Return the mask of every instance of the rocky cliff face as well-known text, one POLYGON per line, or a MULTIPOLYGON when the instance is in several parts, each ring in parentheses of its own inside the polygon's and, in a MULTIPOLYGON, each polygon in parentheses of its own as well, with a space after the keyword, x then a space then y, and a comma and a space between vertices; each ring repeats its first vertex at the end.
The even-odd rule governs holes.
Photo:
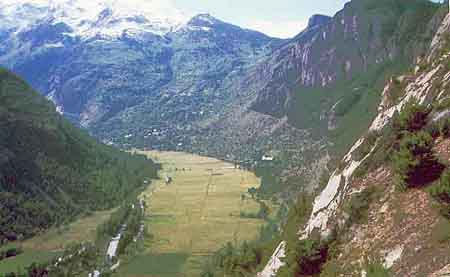
MULTIPOLYGON (((411 62, 411 58, 423 50, 423 45, 407 45, 415 39, 406 35, 415 24, 410 17, 410 13, 414 13, 414 8, 403 1, 385 1, 381 3, 367 1, 350 1, 345 7, 332 18, 317 16, 312 17, 308 29, 299 34, 294 40, 277 50, 266 62, 259 65, 262 69, 256 70, 256 75, 262 71, 267 72, 269 76, 267 83, 259 93, 252 106, 252 110, 280 117, 287 115, 292 102, 293 94, 300 93, 298 88, 313 87, 324 87, 332 90, 336 83, 351 79, 380 65, 396 60, 401 59, 411 62), (414 24, 407 28, 403 24, 414 24)), ((427 13, 427 8, 424 4, 422 13, 427 13)), ((421 24, 426 26, 428 22, 421 24)))
MULTIPOLYGON (((437 46, 433 43, 428 56, 433 54, 434 47, 438 47, 441 51, 441 55, 433 58, 431 63, 427 64, 421 60, 415 65, 416 71, 414 74, 401 76, 396 79, 402 86, 401 95, 389 103, 387 99, 391 99, 397 88, 393 84, 392 80, 388 81, 382 93, 383 99, 379 106, 377 115, 369 127, 369 132, 378 132, 382 130, 390 123, 394 115, 402 110, 408 102, 414 100, 421 104, 428 105, 444 102, 448 97, 445 87, 449 84, 449 77, 448 70, 444 65, 448 59, 447 46, 442 42, 437 46)), ((321 216, 319 211, 324 211, 329 212, 338 207, 335 205, 329 206, 335 199, 338 206, 338 199, 343 197, 337 197, 339 191, 344 192, 349 189, 339 189, 339 186, 344 185, 350 180, 353 173, 360 164, 371 155, 373 151, 369 151, 363 158, 355 159, 351 157, 363 144, 366 139, 363 135, 343 159, 347 166, 344 170, 337 170, 330 179, 329 185, 320 196, 316 200, 316 206, 310 221, 305 230, 304 234, 309 234, 314 229, 318 228, 323 231, 327 231, 327 220, 330 216, 321 216), (347 182, 341 182, 341 177, 341 173, 347 182), (329 190, 335 191, 330 194, 329 190), (316 225, 315 222, 321 222, 316 225)), ((435 36, 435 40, 449 32, 448 23, 450 16, 447 16, 443 21, 441 26, 435 36)), ((446 113, 434 108, 430 115, 435 121, 441 118, 446 113)), ((385 174, 383 178, 389 179, 385 174)))
MULTIPOLYGON (((327 185, 315 200, 313 210, 307 224, 301 227, 298 234, 301 240, 307 239, 319 233, 324 240, 332 239, 335 243, 332 256, 324 267, 325 276, 366 276, 375 272, 368 272, 368 264, 379 263, 394 276, 444 276, 449 266, 448 247, 446 236, 448 220, 439 209, 440 205, 430 194, 425 187, 403 190, 398 189, 398 180, 389 162, 381 157, 386 149, 384 144, 393 139, 389 131, 398 116, 411 102, 426 107, 428 126, 436 126, 438 122, 448 120, 449 110, 448 106, 450 78, 448 65, 450 54, 448 44, 450 14, 442 21, 444 13, 438 12, 432 24, 434 31, 426 54, 420 57, 410 67, 415 72, 405 75, 395 76, 386 83, 376 117, 369 126, 367 132, 354 144, 330 178, 327 185), (355 221, 353 211, 354 205, 358 207, 356 212, 366 220, 355 221), (366 205, 355 201, 367 201, 366 205)), ((449 162, 449 139, 426 128, 433 135, 432 152, 446 166, 449 162)), ((286 255, 286 242, 282 242, 272 258, 279 263, 268 264, 260 276, 275 276, 277 271, 286 264, 282 260, 286 255)))
MULTIPOLYGON (((436 6, 425 1, 418 1, 411 5, 406 1, 387 1, 382 3, 369 0, 356 0, 349 3, 332 18, 313 17, 309 28, 304 31, 291 41, 284 43, 269 56, 248 70, 241 78, 234 82, 230 91, 236 92, 233 101, 217 119, 213 118, 205 122, 204 132, 192 142, 196 150, 202 145, 208 145, 208 141, 223 141, 221 148, 232 158, 245 159, 246 149, 251 148, 261 152, 272 151, 288 155, 292 161, 284 177, 289 178, 291 174, 304 176, 298 183, 314 185, 330 158, 344 155, 348 148, 354 143, 376 114, 376 109, 381 94, 375 90, 382 89, 382 85, 391 72, 397 72, 403 70, 425 52, 432 38, 426 35, 437 25, 433 16, 436 11, 436 6)), ((216 155, 220 154, 212 147, 206 148, 216 155)))

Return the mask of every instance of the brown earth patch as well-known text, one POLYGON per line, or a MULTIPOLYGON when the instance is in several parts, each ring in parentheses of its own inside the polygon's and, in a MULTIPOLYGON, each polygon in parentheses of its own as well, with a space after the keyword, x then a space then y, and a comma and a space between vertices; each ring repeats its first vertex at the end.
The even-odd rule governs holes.
MULTIPOLYGON (((357 192, 374 185, 383 190, 379 199, 370 204, 368 223, 353 226, 344 233, 338 246, 340 254, 337 260, 338 264, 359 267, 367 259, 384 259, 387 254, 396 248, 403 247, 401 258, 396 261, 391 269, 394 276, 428 276, 450 263, 450 243, 437 243, 433 236, 433 230, 441 219, 438 211, 433 205, 433 201, 427 192, 419 189, 412 189, 405 192, 397 192, 393 183, 393 174, 387 168, 380 168, 362 179, 354 180, 351 190, 357 192)), ((450 141, 437 145, 448 150, 448 152, 439 150, 440 153, 449 153, 450 158, 450 141)))
POLYGON ((442 162, 449 164, 450 162, 450 139, 443 139, 441 138, 436 141, 436 146, 434 147, 434 151, 442 162))

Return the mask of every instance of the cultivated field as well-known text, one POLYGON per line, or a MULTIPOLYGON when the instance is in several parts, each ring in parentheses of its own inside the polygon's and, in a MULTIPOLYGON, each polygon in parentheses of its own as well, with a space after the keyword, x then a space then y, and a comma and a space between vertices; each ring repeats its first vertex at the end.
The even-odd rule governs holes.
POLYGON ((248 196, 243 200, 242 196, 251 187, 258 187, 260 182, 253 173, 237 169, 231 164, 214 159, 182 153, 166 152, 142 152, 164 165, 160 174, 161 180, 157 181, 140 196, 149 204, 146 219, 147 228, 154 238, 147 238, 145 242, 145 253, 127 265, 123 265, 119 273, 120 276, 198 276, 206 257, 217 250, 227 242, 240 243, 245 240, 251 240, 257 236, 260 227, 264 224, 264 220, 240 218, 240 211, 257 212, 259 208, 258 204, 248 196), (174 180, 168 185, 165 181, 166 177, 170 177, 174 180), (162 266, 151 266, 154 262, 162 266))

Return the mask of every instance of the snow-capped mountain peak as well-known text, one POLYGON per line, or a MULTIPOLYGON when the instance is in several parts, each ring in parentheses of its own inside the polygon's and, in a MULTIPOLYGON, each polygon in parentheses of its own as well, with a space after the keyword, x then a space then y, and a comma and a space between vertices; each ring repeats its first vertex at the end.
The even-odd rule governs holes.
POLYGON ((149 32, 162 35, 175 30, 181 27, 189 21, 190 17, 174 7, 170 0, 104 0, 100 1, 96 0, 2 0, 0 4, 0 14, 5 20, 0 26, 20 30, 45 19, 51 19, 54 24, 59 23, 64 23, 70 27, 73 31, 70 35, 84 38, 88 38, 96 36, 119 37, 125 32, 139 33, 140 32, 149 32))
POLYGON ((209 14, 199 14, 192 18, 190 22, 191 24, 206 25, 210 25, 210 26, 214 25, 220 21, 209 14))

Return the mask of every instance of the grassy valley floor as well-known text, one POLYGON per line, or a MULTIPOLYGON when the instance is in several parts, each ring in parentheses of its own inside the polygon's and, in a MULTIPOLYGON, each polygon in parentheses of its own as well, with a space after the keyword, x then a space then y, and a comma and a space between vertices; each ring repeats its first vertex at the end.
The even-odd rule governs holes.
POLYGON ((131 277, 146 276, 152 277, 199 276, 203 265, 208 257, 229 241, 237 244, 256 238, 260 228, 265 222, 260 219, 240 218, 241 211, 248 213, 257 213, 260 205, 247 194, 248 188, 259 187, 260 181, 253 173, 234 168, 232 164, 210 158, 183 153, 167 152, 142 152, 163 165, 160 175, 161 179, 153 183, 141 196, 149 205, 145 218, 148 231, 153 236, 145 238, 144 245, 144 251, 130 261, 123 264, 117 272, 117 276, 131 277), (172 182, 166 185, 166 177, 172 178, 172 182))
POLYGON ((48 230, 48 231, 31 239, 18 243, 12 243, 5 246, 5 249, 15 246, 22 248, 24 252, 18 256, 0 261, 0 276, 12 272, 23 272, 24 269, 33 263, 45 263, 62 254, 67 247, 73 244, 85 242, 94 242, 96 238, 96 230, 98 226, 108 220, 113 210, 96 212, 87 217, 81 218, 70 224, 48 230))

